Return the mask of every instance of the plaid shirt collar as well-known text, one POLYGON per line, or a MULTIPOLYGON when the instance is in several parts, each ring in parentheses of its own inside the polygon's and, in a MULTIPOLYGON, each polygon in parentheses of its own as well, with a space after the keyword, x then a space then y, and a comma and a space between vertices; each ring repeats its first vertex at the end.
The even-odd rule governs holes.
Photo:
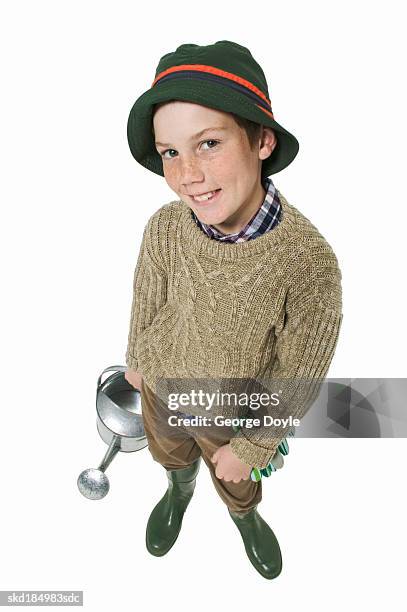
POLYGON ((197 224, 209 237, 220 241, 229 242, 242 242, 253 239, 271 230, 280 222, 281 214, 281 206, 276 189, 271 179, 266 177, 262 183, 266 191, 266 196, 261 206, 247 224, 246 226, 236 233, 230 234, 224 234, 211 225, 208 225, 200 221, 191 209, 192 216, 197 224))

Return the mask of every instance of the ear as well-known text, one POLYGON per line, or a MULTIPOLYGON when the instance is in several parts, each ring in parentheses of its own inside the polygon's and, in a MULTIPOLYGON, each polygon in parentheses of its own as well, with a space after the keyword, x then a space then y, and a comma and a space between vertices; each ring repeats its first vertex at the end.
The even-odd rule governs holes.
POLYGON ((260 142, 259 155, 259 159, 263 160, 268 158, 270 156, 277 144, 277 138, 274 130, 269 127, 262 126, 262 133, 260 142))

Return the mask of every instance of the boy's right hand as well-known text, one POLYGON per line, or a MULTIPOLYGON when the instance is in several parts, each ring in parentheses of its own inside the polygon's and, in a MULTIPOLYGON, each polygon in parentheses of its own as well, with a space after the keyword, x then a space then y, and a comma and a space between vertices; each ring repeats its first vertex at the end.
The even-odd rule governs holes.
POLYGON ((141 385, 142 377, 141 372, 130 369, 128 369, 125 373, 125 378, 132 386, 138 390, 141 390, 141 385))

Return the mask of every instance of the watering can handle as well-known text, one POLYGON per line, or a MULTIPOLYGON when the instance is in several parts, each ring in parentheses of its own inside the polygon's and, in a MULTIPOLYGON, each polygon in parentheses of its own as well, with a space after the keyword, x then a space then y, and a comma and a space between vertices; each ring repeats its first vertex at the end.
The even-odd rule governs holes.
POLYGON ((110 371, 116 371, 125 372, 128 370, 127 366, 117 365, 113 366, 110 366, 104 369, 100 375, 98 379, 97 386, 97 391, 100 388, 103 375, 107 372, 110 371))

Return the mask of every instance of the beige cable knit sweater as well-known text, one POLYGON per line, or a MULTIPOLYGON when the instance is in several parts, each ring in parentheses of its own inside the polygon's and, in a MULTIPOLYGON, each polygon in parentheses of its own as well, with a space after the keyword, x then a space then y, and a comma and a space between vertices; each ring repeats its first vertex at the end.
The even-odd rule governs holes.
MULTIPOLYGON (((126 356, 126 363, 129 368, 140 371, 149 387, 156 393, 157 378, 253 378, 322 380, 327 374, 336 346, 342 321, 342 301, 341 274, 336 257, 331 247, 315 226, 278 191, 282 207, 282 220, 274 229, 250 241, 235 243, 221 242, 210 238, 195 224, 189 206, 180 199, 164 205, 151 216, 145 228, 134 276, 130 326, 126 356)), ((232 450, 244 463, 262 468, 268 464, 286 431, 282 429, 273 439, 263 431, 243 429, 231 439, 232 450)), ((304 402, 294 403, 294 394, 291 415, 301 418, 309 406, 304 402)))

